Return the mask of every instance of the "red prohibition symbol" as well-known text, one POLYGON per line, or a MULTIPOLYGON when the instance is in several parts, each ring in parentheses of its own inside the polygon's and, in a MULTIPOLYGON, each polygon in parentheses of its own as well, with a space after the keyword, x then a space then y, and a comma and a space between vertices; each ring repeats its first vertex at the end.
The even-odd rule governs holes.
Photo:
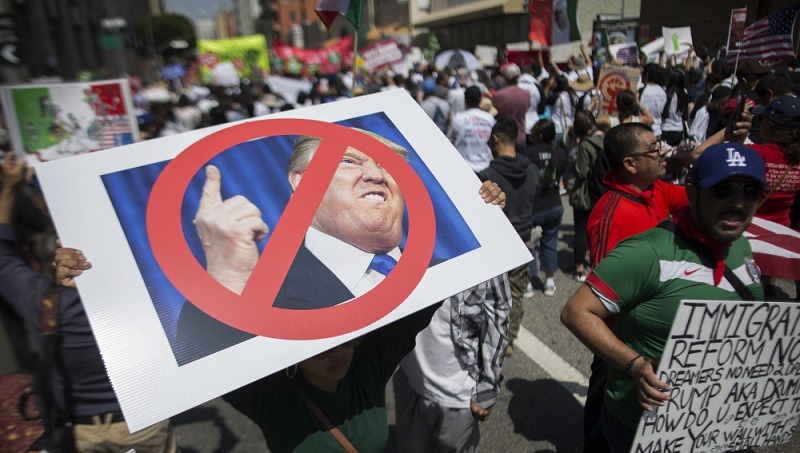
POLYGON ((333 337, 360 329, 382 318, 402 303, 415 289, 429 266, 435 242, 435 220, 432 202, 424 185, 412 167, 391 148, 370 136, 344 126, 319 121, 300 119, 276 119, 249 122, 230 127, 208 135, 190 146, 167 165, 155 183, 148 202, 146 217, 147 234, 156 260, 166 276, 176 289, 193 304, 210 316, 237 329, 257 335, 282 339, 301 340, 333 337), (408 236, 402 257, 387 278, 371 291, 346 303, 327 308, 299 310, 272 307, 274 301, 345 151, 349 146, 366 154, 382 165, 394 178, 403 195, 408 213, 408 236), (321 138, 321 143, 273 231, 241 295, 232 292, 213 279, 194 257, 183 234, 180 212, 183 198, 191 180, 212 158, 233 146, 251 140, 281 135, 307 135, 321 138))

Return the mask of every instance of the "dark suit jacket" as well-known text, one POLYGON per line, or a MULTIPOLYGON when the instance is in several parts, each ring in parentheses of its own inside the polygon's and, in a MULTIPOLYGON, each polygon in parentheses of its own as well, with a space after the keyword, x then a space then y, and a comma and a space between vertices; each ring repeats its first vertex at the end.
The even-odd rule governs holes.
MULTIPOLYGON (((299 249, 273 305, 275 307, 300 310, 330 307, 355 297, 342 282, 317 258, 302 244, 299 249)), ((235 345, 255 336, 231 327, 211 317, 188 301, 184 304, 179 317, 176 338, 173 348, 179 365, 185 364, 235 345)))

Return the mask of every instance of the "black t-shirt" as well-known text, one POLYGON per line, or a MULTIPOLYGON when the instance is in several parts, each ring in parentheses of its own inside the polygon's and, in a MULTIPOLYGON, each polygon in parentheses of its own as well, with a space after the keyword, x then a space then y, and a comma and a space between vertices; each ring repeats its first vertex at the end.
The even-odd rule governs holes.
POLYGON ((559 189, 559 181, 568 168, 568 156, 567 151, 555 144, 555 142, 548 143, 539 143, 535 144, 529 143, 523 153, 539 168, 539 189, 536 196, 533 208, 533 213, 538 213, 562 204, 559 189))

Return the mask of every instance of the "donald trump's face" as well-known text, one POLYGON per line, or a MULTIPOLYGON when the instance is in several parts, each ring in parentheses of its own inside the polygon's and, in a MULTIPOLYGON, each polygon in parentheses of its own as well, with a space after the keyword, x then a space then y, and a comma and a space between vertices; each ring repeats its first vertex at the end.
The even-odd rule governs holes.
MULTIPOLYGON (((386 253, 399 245, 402 237, 402 222, 404 211, 404 201, 397 184, 388 172, 369 156, 353 148, 348 148, 341 161, 325 194, 311 226, 320 231, 371 253, 386 253)), ((294 190, 302 177, 302 172, 291 172, 289 178, 294 190)))

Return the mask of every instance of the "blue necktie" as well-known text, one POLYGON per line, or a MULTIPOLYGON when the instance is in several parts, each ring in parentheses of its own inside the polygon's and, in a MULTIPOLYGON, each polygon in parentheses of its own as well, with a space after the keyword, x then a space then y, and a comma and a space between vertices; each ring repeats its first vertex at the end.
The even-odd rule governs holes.
POLYGON ((368 268, 376 271, 386 276, 390 273, 397 263, 397 261, 393 258, 387 254, 376 254, 369 265, 368 268))

